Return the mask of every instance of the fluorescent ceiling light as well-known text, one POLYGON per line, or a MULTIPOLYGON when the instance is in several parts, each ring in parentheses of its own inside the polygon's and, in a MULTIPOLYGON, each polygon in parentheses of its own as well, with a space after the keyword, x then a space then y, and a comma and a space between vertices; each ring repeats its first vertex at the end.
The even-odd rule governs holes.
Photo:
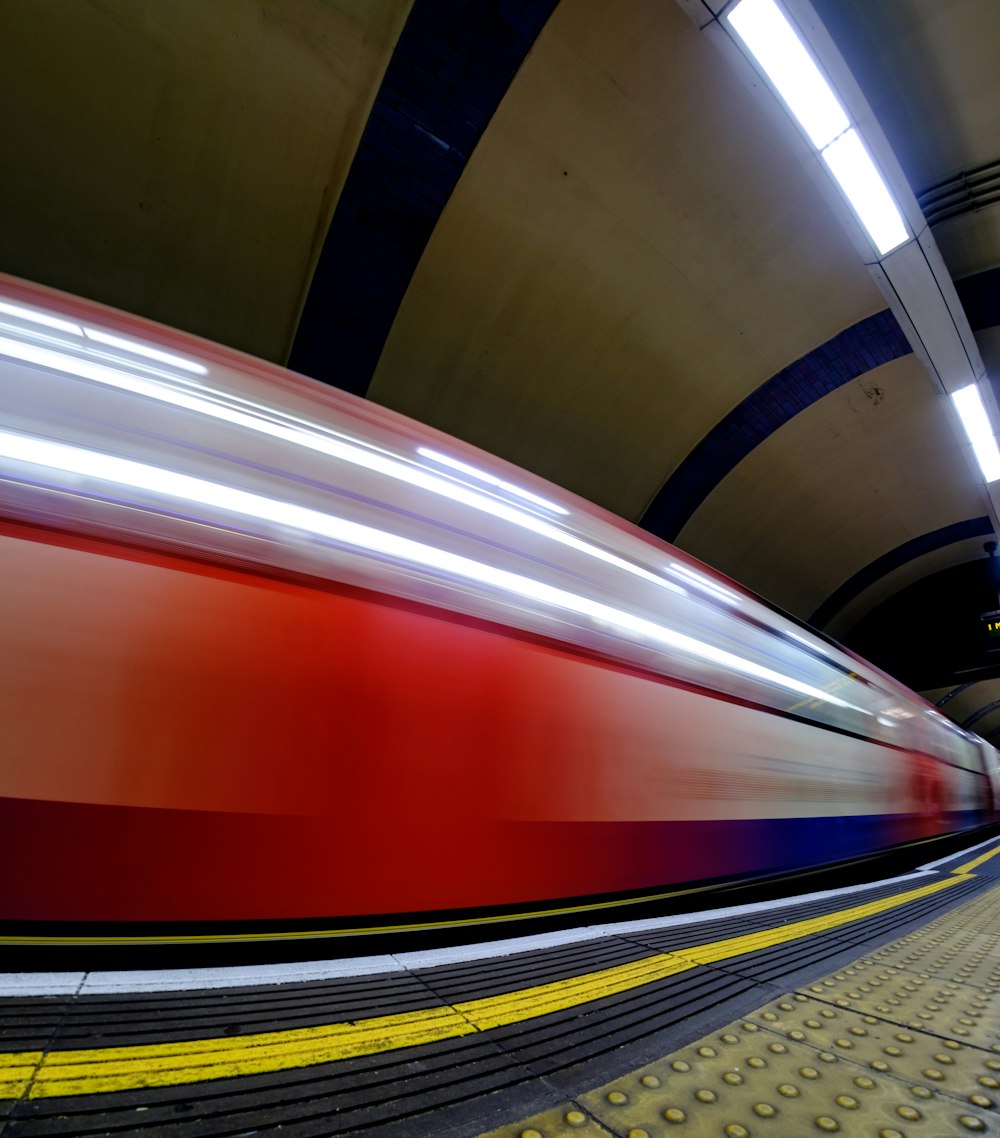
POLYGON ((952 400, 964 427, 984 477, 987 483, 1000 479, 1000 452, 977 384, 973 383, 951 393, 952 400))
POLYGON ((883 256, 908 239, 905 223, 885 183, 857 132, 852 127, 823 150, 822 157, 867 231, 879 254, 883 256))
POLYGON ((470 465, 427 447, 418 447, 417 452, 421 455, 441 464, 446 465, 489 484, 519 496, 544 508, 562 515, 568 515, 568 510, 548 500, 470 465))
POLYGON ((743 0, 726 15, 727 19, 781 96, 816 148, 820 150, 850 126, 846 113, 816 64, 783 13, 772 0, 743 0))
POLYGON ((151 465, 43 439, 0 431, 0 457, 219 509, 311 533, 338 543, 427 568, 455 578, 473 581, 587 617, 594 622, 710 662, 812 699, 867 714, 864 710, 822 690, 640 616, 545 583, 379 529, 308 508, 151 465))
POLYGON ((86 326, 83 331, 88 338, 97 342, 124 350, 201 375, 208 374, 208 369, 204 366, 188 359, 162 350, 145 343, 103 332, 86 326))
POLYGON ((856 129, 852 127, 846 112, 801 39, 774 0, 742 0, 725 16, 817 149, 882 257, 909 238, 903 217, 856 129))

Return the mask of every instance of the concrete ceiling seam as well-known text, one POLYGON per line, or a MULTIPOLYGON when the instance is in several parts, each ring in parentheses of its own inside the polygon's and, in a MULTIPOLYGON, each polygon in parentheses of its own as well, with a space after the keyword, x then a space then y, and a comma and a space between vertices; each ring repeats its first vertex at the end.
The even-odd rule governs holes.
POLYGON ((514 77, 556 5, 557 0, 415 0, 377 94, 318 259, 288 363, 291 368, 364 397, 398 309, 429 239, 470 157, 514 77))
POLYGON ((721 480, 758 445, 808 407, 842 385, 912 351, 894 315, 885 309, 851 326, 768 379, 719 422, 684 459, 650 503, 638 524, 670 543, 675 541, 687 522, 721 480))
MULTIPOLYGON (((985 369, 973 334, 952 281, 912 189, 861 88, 809 0, 785 0, 782 7, 858 131, 893 196, 907 227, 908 239, 882 256, 826 172, 820 155, 772 87, 771 80, 747 55, 725 18, 730 0, 711 0, 708 4, 677 0, 740 75, 781 134, 815 166, 817 188, 841 222, 935 386, 947 394, 984 379, 985 369), (705 23, 704 8, 708 7, 715 18, 705 23)), ((1000 486, 984 484, 984 501, 995 528, 999 529, 1000 486)), ((991 387, 987 384, 980 388, 994 432, 1000 417, 991 387)), ((966 460, 974 467, 970 445, 966 460)))
POLYGON ((975 537, 987 537, 993 534, 993 522, 987 515, 951 524, 909 540, 877 558, 857 572, 834 591, 809 617, 808 623, 821 629, 828 625, 835 615, 853 599, 884 576, 908 562, 935 550, 975 537))

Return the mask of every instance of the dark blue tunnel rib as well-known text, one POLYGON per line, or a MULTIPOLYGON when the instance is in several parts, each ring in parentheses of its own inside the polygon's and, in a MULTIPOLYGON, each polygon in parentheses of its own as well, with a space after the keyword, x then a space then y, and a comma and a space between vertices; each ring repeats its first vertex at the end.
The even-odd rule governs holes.
POLYGON ((289 367, 359 395, 365 396, 397 311, 428 240, 471 155, 515 75, 555 7, 558 0, 416 0, 392 56, 353 161, 316 268, 289 360, 289 367))
POLYGON ((954 523, 905 542, 876 559, 857 572, 830 595, 810 617, 809 624, 821 629, 851 600, 876 581, 893 570, 922 555, 970 538, 990 536, 994 532, 989 517, 984 516, 954 523))
POLYGON ((642 527, 667 541, 673 541, 707 496, 753 449, 801 411, 845 383, 885 363, 910 353, 911 348, 891 311, 884 310, 858 322, 774 375, 747 397, 701 440, 658 492, 639 523, 642 527))

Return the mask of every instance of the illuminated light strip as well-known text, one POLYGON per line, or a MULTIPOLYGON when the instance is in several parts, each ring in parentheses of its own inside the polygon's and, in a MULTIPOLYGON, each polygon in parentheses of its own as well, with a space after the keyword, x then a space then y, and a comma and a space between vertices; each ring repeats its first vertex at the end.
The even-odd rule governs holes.
POLYGON ((784 15, 772 0, 743 0, 728 13, 727 19, 766 74, 816 149, 821 150, 846 130, 850 124, 845 111, 803 43, 784 15))
POLYGON ((684 591, 659 575, 599 547, 578 538, 543 519, 451 480, 430 473, 420 468, 329 435, 285 424, 226 404, 222 393, 209 392, 193 393, 105 365, 60 352, 0 336, 0 354, 130 392, 219 420, 374 471, 487 513, 545 537, 682 595, 684 591))
POLYGON ((962 423, 983 475, 987 483, 1000 479, 1000 451, 977 383, 972 383, 951 393, 952 401, 962 423))
POLYGON ((565 515, 569 513, 567 509, 518 486, 435 450, 422 446, 417 448, 417 453, 434 461, 451 467, 487 483, 524 498, 546 509, 565 515))
POLYGON ((828 914, 683 949, 512 992, 420 1010, 313 1027, 189 1041, 83 1049, 0 1053, 0 1096, 35 1099, 119 1092, 154 1087, 188 1085, 216 1079, 256 1075, 314 1066, 446 1040, 521 1023, 635 989, 705 965, 739 957, 860 921, 933 895, 970 879, 972 871, 1000 852, 998 845, 934 883, 828 914))
POLYGON ((674 562, 669 565, 670 570, 695 587, 729 603, 738 603, 741 599, 734 591, 704 575, 690 568, 679 563, 674 562))
POLYGON ((882 257, 910 238, 904 219, 860 135, 795 29, 774 0, 741 0, 724 17, 778 93, 823 160, 882 257))
POLYGON ((127 351, 201 375, 208 375, 208 369, 203 365, 172 353, 167 352, 142 342, 119 336, 109 334, 85 325, 83 331, 87 338, 102 344, 127 351))
POLYGON ((5 301, 0 301, 0 313, 67 333, 79 336, 83 334, 81 326, 73 322, 5 301))
POLYGON ((376 528, 318 511, 165 469, 64 444, 0 431, 0 457, 150 492, 290 527, 340 543, 493 587, 584 616, 596 622, 670 647, 793 692, 864 714, 870 713, 819 689, 647 619, 548 584, 376 528))
POLYGON ((904 221, 888 189, 871 156, 856 130, 852 127, 822 150, 822 158, 882 256, 907 241, 908 235, 904 221))

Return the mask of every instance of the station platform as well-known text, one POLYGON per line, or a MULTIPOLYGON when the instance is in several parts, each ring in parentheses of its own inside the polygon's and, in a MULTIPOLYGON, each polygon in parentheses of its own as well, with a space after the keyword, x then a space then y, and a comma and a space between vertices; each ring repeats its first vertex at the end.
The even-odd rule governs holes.
POLYGON ((558 1135, 646 1138, 676 1133, 745 1138, 833 1133, 898 1138, 1000 1133, 1000 841, 995 838, 897 878, 787 899, 700 913, 617 922, 469 946, 323 962, 172 971, 0 973, 0 1135, 4 1138, 112 1134, 170 1135, 179 1138, 260 1134, 553 1138, 558 1135))

